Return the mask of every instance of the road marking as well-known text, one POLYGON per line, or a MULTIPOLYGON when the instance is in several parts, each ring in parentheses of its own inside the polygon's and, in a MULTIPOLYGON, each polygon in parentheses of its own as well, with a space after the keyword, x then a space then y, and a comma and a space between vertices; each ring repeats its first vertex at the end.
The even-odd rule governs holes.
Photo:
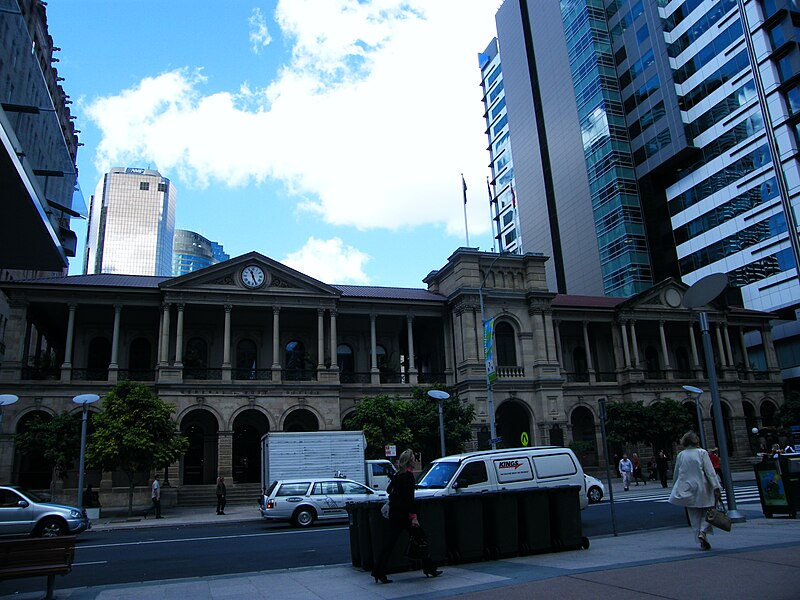
POLYGON ((74 563, 73 563, 72 567, 82 566, 86 566, 102 564, 106 564, 109 562, 107 561, 90 561, 92 562, 74 563))
POLYGON ((78 545, 77 549, 94 549, 118 547, 174 543, 204 541, 208 541, 254 537, 265 537, 298 534, 323 533, 333 531, 349 530, 349 527, 336 527, 330 528, 310 530, 301 530, 261 533, 233 535, 199 537, 162 540, 145 540, 132 542, 128 542, 104 544, 78 545))

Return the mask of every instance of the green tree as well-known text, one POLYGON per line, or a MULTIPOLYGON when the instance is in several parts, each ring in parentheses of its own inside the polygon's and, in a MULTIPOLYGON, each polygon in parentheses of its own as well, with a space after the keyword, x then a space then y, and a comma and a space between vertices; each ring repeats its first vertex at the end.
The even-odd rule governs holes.
POLYGON ((668 450, 672 448, 672 444, 679 441, 682 435, 694 427, 694 422, 681 403, 671 399, 665 399, 647 407, 651 414, 651 421, 653 425, 653 430, 648 442, 652 444, 655 450, 662 449, 668 450))
POLYGON ((357 402, 354 412, 349 415, 343 422, 343 429, 350 430, 364 430, 367 444, 366 458, 371 459, 385 458, 384 448, 385 444, 394 444, 401 448, 410 445, 413 438, 407 416, 408 406, 406 402, 391 398, 385 394, 373 397, 366 397, 357 402))
POLYGON ((26 431, 16 436, 16 447, 22 453, 36 452, 40 453, 53 472, 51 480, 51 492, 56 479, 66 479, 68 470, 72 467, 79 457, 80 449, 81 413, 72 413, 64 412, 47 419, 36 416, 28 425, 26 431))
POLYGON ((123 382, 114 387, 104 398, 102 410, 94 416, 95 429, 90 438, 87 450, 87 463, 107 471, 120 470, 127 475, 129 486, 129 514, 132 513, 134 487, 137 473, 167 467, 188 450, 188 440, 177 432, 177 425, 172 416, 174 408, 156 396, 143 383, 123 382))
POLYGON ((633 444, 649 442, 654 426, 652 419, 652 413, 640 402, 609 402, 606 407, 607 415, 606 428, 608 441, 611 446, 623 447, 628 444, 633 444))
POLYGON ((786 395, 784 403, 779 409, 777 414, 777 418, 780 424, 785 428, 787 428, 793 425, 800 425, 800 393, 796 392, 792 392, 786 395))
MULTIPOLYGON (((428 462, 440 456, 441 450, 438 410, 438 402, 427 395, 430 388, 413 388, 410 402, 409 419, 413 434, 412 449, 421 453, 424 461, 428 462)), ((445 454, 450 455, 463 452, 465 444, 472 436, 472 423, 474 419, 474 406, 461 401, 453 389, 437 385, 436 389, 448 392, 451 398, 443 401, 443 416, 445 439, 445 454)))

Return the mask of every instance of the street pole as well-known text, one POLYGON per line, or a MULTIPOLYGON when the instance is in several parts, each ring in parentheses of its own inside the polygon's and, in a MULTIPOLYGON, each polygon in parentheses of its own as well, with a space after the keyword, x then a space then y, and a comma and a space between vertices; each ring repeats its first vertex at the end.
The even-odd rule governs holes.
MULTIPOLYGON (((494 407, 492 382, 489 373, 484 363, 484 369, 487 387, 487 411, 489 414, 490 436, 490 440, 492 451, 497 448, 494 407)), ((482 291, 486 278, 485 276, 479 288, 479 294, 481 317, 481 334, 485 336, 485 324, 486 320, 485 316, 483 295, 482 291)))
POLYGON ((702 410, 700 402, 700 399, 704 391, 698 387, 687 385, 682 386, 685 391, 696 394, 695 398, 696 410, 700 440, 701 440, 701 446, 706 449, 708 448, 706 442, 702 417, 702 410))
POLYGON ((699 321, 702 334, 704 353, 712 401, 712 410, 717 433, 717 443, 719 450, 724 487, 728 504, 728 515, 733 522, 742 522, 746 521, 745 515, 737 510, 733 484, 731 475, 726 432, 723 419, 716 371, 710 333, 708 315, 702 310, 699 314, 699 321))
POLYGON ((607 399, 604 397, 599 399, 598 404, 599 404, 601 433, 604 447, 604 451, 606 459, 606 471, 610 503, 613 535, 617 536, 615 509, 611 471, 611 463, 609 455, 605 423, 607 417, 606 406, 607 399))
POLYGON ((87 429, 88 404, 95 402, 100 398, 95 394, 83 394, 73 398, 74 403, 82 405, 82 415, 81 438, 79 465, 78 487, 77 496, 77 507, 83 509, 83 493, 85 473, 85 453, 87 429))
POLYGON ((446 456, 445 445, 443 409, 443 401, 450 397, 449 393, 439 390, 429 390, 427 393, 429 397, 438 400, 438 411, 440 435, 440 447, 441 457, 446 456))

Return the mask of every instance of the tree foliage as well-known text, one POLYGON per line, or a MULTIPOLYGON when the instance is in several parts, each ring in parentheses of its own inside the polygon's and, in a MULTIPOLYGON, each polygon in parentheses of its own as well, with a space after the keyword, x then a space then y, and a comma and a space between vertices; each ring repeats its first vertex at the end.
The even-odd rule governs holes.
MULTIPOLYGON (((440 444, 438 402, 427 396, 427 389, 414 388, 411 400, 393 399, 385 395, 365 398, 359 401, 354 412, 345 419, 343 428, 349 430, 364 430, 367 441, 367 459, 385 458, 384 446, 390 444, 397 446, 398 453, 409 447, 422 454, 424 461, 440 456, 440 444)), ((450 390, 439 388, 451 393, 451 398, 443 402, 443 414, 445 426, 445 447, 447 455, 463 451, 465 442, 472 437, 471 425, 474 415, 473 406, 464 403, 450 390)))
POLYGON ((176 423, 172 416, 174 408, 156 396, 143 383, 123 382, 114 387, 104 398, 102 410, 95 415, 93 422, 95 429, 90 438, 87 450, 87 463, 107 471, 120 470, 127 474, 129 485, 129 513, 132 512, 133 493, 137 473, 165 467, 177 460, 188 448, 188 440, 178 433, 176 423))
POLYGON ((667 449, 693 426, 693 422, 682 404, 669 398, 646 406, 641 402, 613 402, 607 404, 607 419, 606 426, 608 441, 613 446, 622 446, 642 443, 654 446, 658 449, 663 448, 667 449))
POLYGON ((66 479, 67 472, 80 456, 81 412, 64 412, 47 419, 38 416, 34 417, 28 425, 25 432, 19 434, 16 438, 16 446, 21 453, 40 453, 44 460, 53 471, 54 476, 51 484, 55 482, 55 478, 66 479))
POLYGON ((784 427, 789 427, 793 425, 800 425, 800 393, 796 392, 792 392, 786 395, 784 403, 779 409, 777 414, 777 418, 780 424, 784 427))

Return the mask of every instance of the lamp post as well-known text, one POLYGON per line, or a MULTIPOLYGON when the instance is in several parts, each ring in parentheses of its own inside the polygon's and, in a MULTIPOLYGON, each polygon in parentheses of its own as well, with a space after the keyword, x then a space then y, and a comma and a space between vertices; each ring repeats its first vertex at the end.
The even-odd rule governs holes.
POLYGON ((441 456, 445 457, 445 442, 444 431, 443 408, 443 401, 450 398, 450 394, 441 390, 430 390, 426 393, 432 398, 438 400, 438 413, 439 417, 440 439, 441 456))
POLYGON ((704 391, 696 386, 686 385, 681 386, 685 391, 696 394, 695 400, 698 423, 699 433, 702 447, 707 449, 707 446, 705 437, 700 399, 704 391))
POLYGON ((16 403, 19 399, 18 396, 11 394, 0 394, 0 426, 2 426, 3 416, 3 407, 9 405, 16 403))
POLYGON ((87 421, 88 405, 99 400, 98 394, 82 394, 73 398, 73 402, 82 406, 81 446, 80 447, 79 473, 77 499, 77 506, 82 509, 83 505, 84 471, 85 469, 85 452, 87 428, 87 421))
MULTIPOLYGON (((485 370, 487 387, 487 410, 489 414, 490 436, 491 449, 495 450, 498 442, 496 434, 492 378, 487 367, 485 370)), ((489 265, 478 289, 479 293, 480 310, 481 314, 482 332, 485 342, 485 325, 486 321, 483 294, 483 288, 494 264, 503 256, 502 251, 489 265)), ((484 343, 484 353, 486 354, 486 348, 484 343)), ((485 362, 486 356, 483 357, 485 362)))

